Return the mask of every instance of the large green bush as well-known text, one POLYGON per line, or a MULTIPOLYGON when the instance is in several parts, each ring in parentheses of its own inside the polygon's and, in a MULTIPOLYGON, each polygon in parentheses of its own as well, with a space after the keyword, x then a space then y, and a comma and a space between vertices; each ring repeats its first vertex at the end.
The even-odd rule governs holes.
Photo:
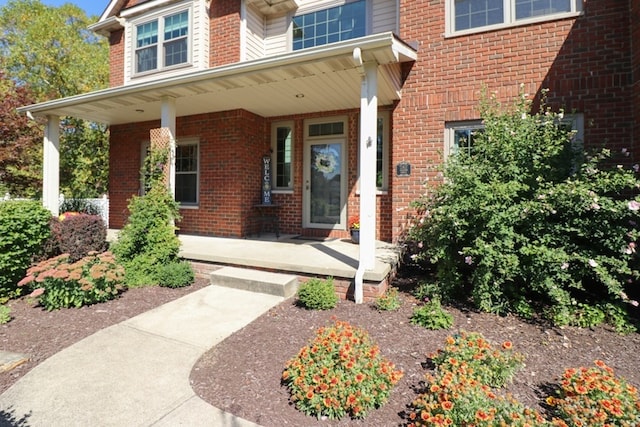
MULTIPOLYGON (((127 286, 139 286, 161 284, 162 277, 168 277, 164 266, 177 262, 180 245, 180 241, 175 233, 175 221, 179 220, 179 206, 164 183, 162 177, 163 165, 167 158, 166 152, 159 150, 152 150, 146 161, 143 171, 145 178, 145 186, 148 190, 144 196, 134 196, 130 201, 128 206, 130 215, 126 224, 120 232, 117 241, 112 247, 113 252, 125 268, 127 286)), ((170 286, 176 286, 175 276, 172 276, 170 286)), ((179 275, 185 277, 184 272, 179 275)))
MULTIPOLYGON (((507 109, 491 98, 480 106, 485 128, 475 136, 471 154, 462 152, 447 159, 443 172, 444 181, 417 203, 424 213, 424 219, 411 230, 411 237, 423 248, 417 256, 435 265, 437 292, 444 298, 471 299, 474 305, 483 310, 498 313, 513 312, 523 315, 540 312, 557 324, 593 324, 604 318, 621 330, 630 328, 628 314, 637 303, 632 288, 638 277, 636 249, 639 202, 632 198, 640 183, 633 169, 616 164, 611 152, 604 149, 588 155, 573 141, 573 133, 562 126, 562 113, 554 114, 543 107, 540 113, 529 115, 530 104, 523 95, 513 108, 507 109)), ((621 156, 629 153, 622 149, 621 156)))
POLYGON ((31 262, 42 250, 42 245, 50 235, 49 221, 51 217, 50 212, 42 206, 41 202, 33 201, 8 201, 0 203, 0 300, 15 296, 17 289, 17 283, 24 275, 31 262))

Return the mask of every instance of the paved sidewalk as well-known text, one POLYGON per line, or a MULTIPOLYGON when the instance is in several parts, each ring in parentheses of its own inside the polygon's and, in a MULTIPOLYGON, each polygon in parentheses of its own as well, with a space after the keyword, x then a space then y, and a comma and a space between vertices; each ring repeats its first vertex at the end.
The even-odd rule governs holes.
POLYGON ((189 376, 192 368, 203 353, 283 300, 281 297, 216 286, 209 286, 128 320, 100 331, 51 357, 36 367, 0 396, 0 426, 176 426, 248 427, 257 425, 215 408, 198 398, 190 387, 189 376))

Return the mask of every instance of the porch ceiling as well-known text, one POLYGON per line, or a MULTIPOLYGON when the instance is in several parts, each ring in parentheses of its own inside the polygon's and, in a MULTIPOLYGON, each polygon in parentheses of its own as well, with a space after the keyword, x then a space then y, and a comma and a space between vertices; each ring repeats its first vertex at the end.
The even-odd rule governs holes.
POLYGON ((401 63, 416 60, 416 51, 390 33, 385 33, 339 43, 257 60, 243 62, 149 82, 128 85, 22 107, 17 110, 39 116, 53 115, 60 116, 70 116, 108 124, 118 124, 160 119, 162 98, 175 97, 176 116, 182 116, 237 109, 244 109, 265 117, 354 108, 360 108, 360 65, 353 55, 354 48, 360 48, 363 61, 375 61, 379 64, 378 95, 378 105, 387 105, 400 98, 402 84, 401 63))

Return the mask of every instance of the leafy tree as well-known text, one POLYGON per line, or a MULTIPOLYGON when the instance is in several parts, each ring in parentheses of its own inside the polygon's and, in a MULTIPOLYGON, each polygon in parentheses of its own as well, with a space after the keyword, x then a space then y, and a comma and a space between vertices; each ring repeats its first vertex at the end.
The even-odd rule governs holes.
MULTIPOLYGON (((17 87, 28 88, 33 97, 21 105, 74 95, 106 87, 108 80, 108 41, 86 29, 96 19, 87 17, 83 10, 72 4, 65 4, 59 7, 46 6, 38 0, 11 0, 0 11, 0 65, 6 73, 5 77, 14 81, 17 87)), ((61 155, 61 189, 65 194, 76 197, 97 196, 107 190, 108 141, 106 126, 87 122, 74 118, 63 118, 60 147, 61 155)), ((36 193, 35 183, 30 182, 29 190, 22 191, 21 196, 36 193)), ((17 167, 9 172, 17 179, 24 171, 17 167)), ((24 158, 21 163, 34 164, 34 158, 24 158)), ((40 126, 39 146, 42 139, 42 126, 40 126)), ((41 165, 41 158, 35 164, 41 165)))
POLYGON ((538 311, 557 324, 594 325, 606 319, 621 331, 630 328, 628 313, 636 310, 638 293, 633 285, 639 277, 636 251, 640 202, 632 197, 640 183, 633 170, 614 164, 610 151, 602 150, 586 155, 572 143, 572 133, 558 125, 562 117, 545 109, 534 115, 529 114, 531 105, 523 95, 513 108, 506 109, 493 99, 486 100, 481 107, 485 129, 476 135, 471 154, 461 153, 448 159, 444 168, 444 182, 418 203, 425 213, 424 221, 412 229, 413 238, 422 244, 419 256, 435 264, 438 285, 429 284, 431 290, 446 298, 471 298, 472 303, 481 310, 499 313, 513 312, 528 317, 538 311))
POLYGON ((41 188, 41 149, 42 131, 40 126, 25 116, 17 113, 16 108, 33 102, 32 94, 24 87, 17 87, 15 82, 6 78, 0 70, 0 115, 2 119, 0 123, 0 191, 2 196, 5 192, 31 197, 35 195, 35 189, 41 188))

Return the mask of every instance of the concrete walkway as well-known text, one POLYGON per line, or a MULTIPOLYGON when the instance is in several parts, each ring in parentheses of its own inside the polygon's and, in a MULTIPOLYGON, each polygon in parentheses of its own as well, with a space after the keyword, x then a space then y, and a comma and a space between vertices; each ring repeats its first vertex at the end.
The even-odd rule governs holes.
POLYGON ((212 285, 123 322, 100 331, 49 358, 36 367, 0 396, 0 426, 194 426, 247 427, 256 425, 215 408, 198 398, 192 390, 189 380, 191 369, 203 353, 283 300, 281 297, 212 285))

